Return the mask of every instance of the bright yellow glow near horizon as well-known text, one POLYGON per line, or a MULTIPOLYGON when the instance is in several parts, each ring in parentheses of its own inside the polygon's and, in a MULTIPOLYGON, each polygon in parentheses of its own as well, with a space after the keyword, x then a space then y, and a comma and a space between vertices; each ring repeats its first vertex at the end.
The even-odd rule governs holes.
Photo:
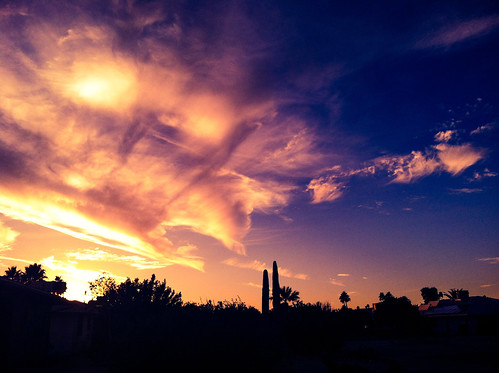
POLYGON ((154 250, 151 245, 135 237, 97 223, 74 211, 68 209, 64 209, 50 203, 33 199, 21 202, 11 198, 0 196, 0 205, 6 216, 16 219, 46 227, 77 238, 130 252, 153 259, 161 259, 161 255, 154 250))

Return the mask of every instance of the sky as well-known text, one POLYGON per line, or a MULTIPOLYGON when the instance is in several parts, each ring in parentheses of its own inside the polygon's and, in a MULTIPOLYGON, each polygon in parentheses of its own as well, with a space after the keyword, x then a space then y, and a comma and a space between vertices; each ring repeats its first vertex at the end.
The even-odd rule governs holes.
POLYGON ((499 48, 499 7, 496 1, 399 1, 346 3, 337 1, 100 1, 2 1, 0 11, 0 272, 14 265, 21 269, 34 262, 42 264, 50 280, 59 274, 68 284, 67 298, 89 301, 88 283, 103 274, 117 278, 163 278, 188 301, 239 299, 260 309, 262 272, 278 262, 281 284, 299 291, 303 302, 329 302, 338 309, 340 292, 348 292, 353 308, 376 302, 381 291, 408 297, 415 304, 421 303, 421 287, 466 288, 472 294, 499 298, 499 48))

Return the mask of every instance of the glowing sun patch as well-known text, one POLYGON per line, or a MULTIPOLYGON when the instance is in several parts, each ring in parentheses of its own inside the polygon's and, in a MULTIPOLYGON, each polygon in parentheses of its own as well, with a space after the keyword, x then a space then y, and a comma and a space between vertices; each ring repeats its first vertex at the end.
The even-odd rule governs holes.
POLYGON ((83 102, 94 106, 108 108, 122 108, 132 103, 135 99, 135 89, 136 83, 135 74, 125 66, 121 66, 117 64, 97 65, 78 64, 74 66, 74 79, 70 89, 72 98, 76 101, 83 102))

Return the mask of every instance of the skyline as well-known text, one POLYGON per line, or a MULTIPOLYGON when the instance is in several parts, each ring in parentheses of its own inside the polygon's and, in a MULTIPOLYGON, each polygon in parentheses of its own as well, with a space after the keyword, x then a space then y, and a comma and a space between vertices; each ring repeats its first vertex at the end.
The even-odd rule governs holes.
POLYGON ((499 9, 493 2, 389 3, 381 7, 367 3, 362 7, 335 3, 255 2, 120 2, 10 1, 0 9, 0 219, 0 270, 37 262, 46 268, 50 278, 60 274, 68 283, 68 299, 84 299, 85 286, 104 272, 121 279, 157 275, 190 301, 240 298, 258 309, 262 272, 277 260, 282 285, 298 290, 304 302, 327 301, 339 308, 338 294, 346 290, 354 307, 376 302, 380 291, 408 297, 416 304, 421 302, 419 290, 426 286, 469 289, 471 294, 499 298, 498 139, 498 74, 499 9))

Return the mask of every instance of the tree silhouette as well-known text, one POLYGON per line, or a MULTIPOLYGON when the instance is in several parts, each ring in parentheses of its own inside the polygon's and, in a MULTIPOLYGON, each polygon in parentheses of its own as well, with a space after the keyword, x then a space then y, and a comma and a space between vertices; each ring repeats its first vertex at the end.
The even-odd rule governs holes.
POLYGON ((45 271, 46 270, 42 268, 41 264, 40 264, 35 263, 25 267, 24 276, 24 282, 28 284, 32 282, 42 281, 43 279, 47 278, 45 271))
POLYGON ((182 297, 181 292, 177 293, 166 284, 166 279, 162 282, 158 281, 153 273, 150 280, 145 279, 141 282, 137 277, 133 281, 129 278, 125 281, 117 285, 114 279, 103 275, 94 281, 89 283, 90 290, 93 298, 97 298, 98 302, 111 306, 122 306, 133 305, 138 306, 155 305, 161 307, 182 305, 182 297))
POLYGON ((386 296, 390 293, 387 293, 382 301, 376 305, 376 308, 374 312, 374 319, 377 325, 381 327, 388 327, 400 333, 404 333, 409 331, 417 325, 419 316, 417 308, 413 306, 408 298, 404 296, 400 297, 390 296, 386 296))
POLYGON ((8 279, 21 282, 23 278, 23 273, 22 271, 17 269, 17 266, 10 266, 5 272, 5 277, 8 279))
POLYGON ((56 276, 54 280, 54 285, 53 290, 52 292, 60 296, 64 294, 66 292, 67 288, 66 282, 63 280, 61 276, 56 276))
POLYGON ((98 299, 101 297, 107 297, 109 298, 112 293, 116 291, 117 285, 115 279, 104 274, 95 280, 89 283, 89 287, 91 294, 92 299, 98 299))
POLYGON ((342 304, 343 302, 344 307, 347 308, 347 305, 350 300, 351 300, 349 295, 344 291, 343 291, 340 296, 339 299, 342 304))
POLYGON ((283 286, 280 293, 282 301, 288 305, 288 304, 297 302, 300 298, 299 293, 298 291, 294 291, 291 287, 283 286))
POLYGON ((393 299, 395 297, 390 293, 392 292, 388 292, 385 294, 382 292, 380 292, 379 296, 379 300, 382 302, 389 299, 393 299))
POLYGON ((438 292, 437 288, 433 287, 425 287, 421 289, 421 295, 423 299, 425 304, 429 303, 431 301, 435 301, 439 300, 442 296, 442 295, 443 294, 438 292))

